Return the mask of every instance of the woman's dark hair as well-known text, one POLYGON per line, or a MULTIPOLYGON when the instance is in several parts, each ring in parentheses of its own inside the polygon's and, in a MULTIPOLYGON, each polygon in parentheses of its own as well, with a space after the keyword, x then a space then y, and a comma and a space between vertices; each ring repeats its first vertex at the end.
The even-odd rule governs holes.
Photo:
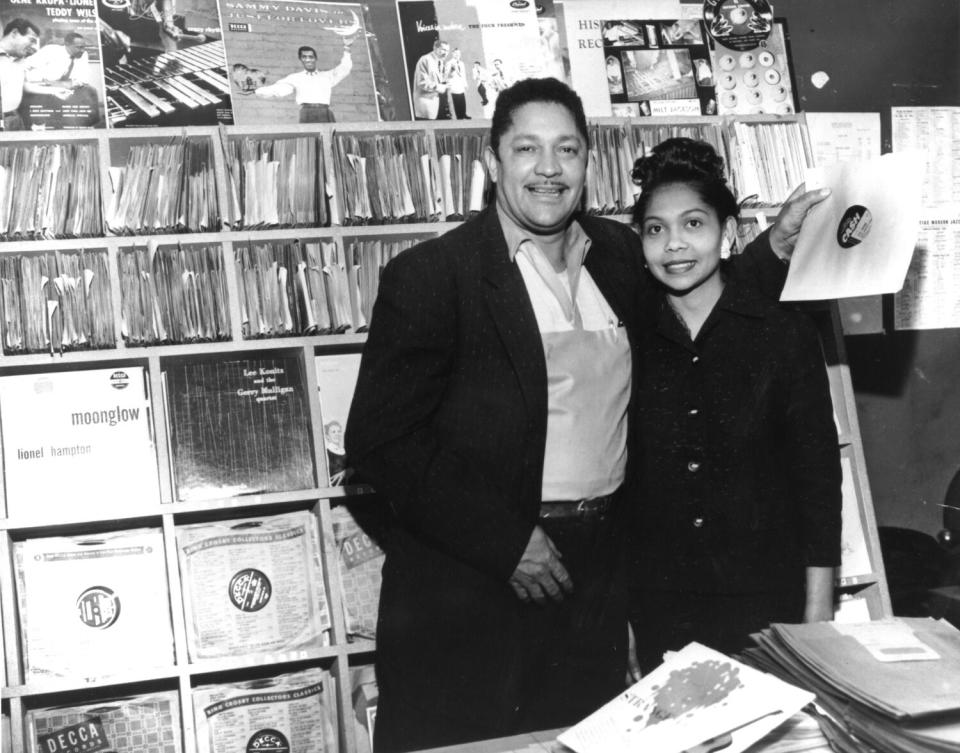
POLYGON ((648 202, 654 191, 661 186, 681 183, 689 186, 696 191, 704 202, 715 210, 720 221, 725 221, 729 216, 739 220, 740 207, 726 180, 723 160, 709 143, 684 137, 667 139, 653 148, 649 154, 636 160, 632 172, 632 180, 643 189, 633 209, 633 221, 638 226, 642 224, 648 202))

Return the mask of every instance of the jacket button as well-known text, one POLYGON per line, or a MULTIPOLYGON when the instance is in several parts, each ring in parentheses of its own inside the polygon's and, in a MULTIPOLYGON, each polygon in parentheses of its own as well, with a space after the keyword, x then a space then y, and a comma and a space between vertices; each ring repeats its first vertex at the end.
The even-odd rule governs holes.
POLYGON ((705 521, 702 517, 698 517, 693 520, 693 525, 695 528, 699 528, 703 527, 705 521))
POLYGON ((695 461, 690 461, 692 462, 688 462, 687 467, 688 471, 692 472, 696 472, 700 469, 701 465, 700 463, 695 461))
POLYGON ((695 364, 699 362, 700 358, 700 357, 696 355, 692 357, 691 362, 695 364))
POLYGON ((688 416, 692 416, 690 417, 696 416, 699 414, 699 410, 696 408, 692 408, 688 410, 688 416))

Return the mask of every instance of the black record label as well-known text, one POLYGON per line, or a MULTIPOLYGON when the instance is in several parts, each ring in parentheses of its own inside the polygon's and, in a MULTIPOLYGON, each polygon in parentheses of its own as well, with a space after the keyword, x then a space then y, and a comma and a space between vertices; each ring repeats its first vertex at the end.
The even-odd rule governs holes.
POLYGON ((720 44, 727 48, 735 50, 751 50, 756 48, 769 37, 773 26, 773 12, 767 0, 704 0, 704 22, 711 36, 720 44))
POLYGON ((837 242, 843 248, 848 249, 860 243, 869 235, 872 224, 872 215, 866 207, 859 205, 853 205, 846 210, 838 226, 837 233, 837 242))

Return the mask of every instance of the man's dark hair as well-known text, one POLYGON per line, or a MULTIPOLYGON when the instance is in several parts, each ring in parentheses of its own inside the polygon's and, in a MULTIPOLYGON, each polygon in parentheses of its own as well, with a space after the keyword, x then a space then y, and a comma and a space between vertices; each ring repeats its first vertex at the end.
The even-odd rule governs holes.
POLYGON ((80 34, 76 32, 71 32, 66 34, 64 38, 64 44, 66 45, 71 44, 78 40, 84 41, 84 37, 80 34))
POLYGON ((565 107, 571 115, 580 134, 586 143, 589 143, 587 124, 582 101, 575 91, 562 82, 554 78, 530 78, 521 80, 500 92, 497 98, 490 131, 490 146, 499 159, 499 147, 500 139, 512 125, 514 113, 522 106, 533 102, 556 104, 565 107))
POLYGON ((304 45, 299 47, 297 53, 299 58, 301 58, 304 52, 311 52, 316 58, 317 52, 313 47, 304 45))
POLYGON ((3 28, 3 36, 6 36, 15 31, 21 35, 25 35, 31 31, 39 36, 41 32, 37 26, 28 20, 21 18, 15 18, 8 22, 3 28))

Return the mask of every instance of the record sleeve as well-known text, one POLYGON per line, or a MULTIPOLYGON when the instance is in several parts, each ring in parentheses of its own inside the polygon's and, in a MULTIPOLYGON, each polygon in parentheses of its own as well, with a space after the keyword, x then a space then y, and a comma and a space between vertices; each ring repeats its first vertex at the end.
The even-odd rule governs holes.
POLYGON ((338 505, 332 509, 334 536, 337 548, 342 600, 344 608, 348 637, 375 640, 382 578, 382 570, 385 554, 376 541, 360 527, 347 508, 338 505))
POLYGON ((187 501, 247 494, 307 489, 315 486, 310 420, 301 362, 296 356, 277 355, 242 358, 198 359, 169 364, 164 372, 171 450, 177 499, 187 501))
POLYGON ((180 753, 182 732, 178 694, 174 691, 163 691, 150 694, 111 699, 72 706, 58 706, 26 710, 26 726, 30 753, 93 753, 98 750, 113 753, 180 753))
POLYGON ((378 688, 373 665, 350 667, 350 676, 352 688, 351 697, 353 709, 354 736, 356 743, 357 753, 372 753, 378 698, 378 688))
POLYGON ((132 530, 114 534, 30 539, 18 544, 19 553, 18 592, 26 679, 30 682, 61 677, 103 677, 136 669, 173 666, 174 659, 173 639, 162 533, 152 530, 132 530))
POLYGON ((188 636, 188 648, 191 660, 262 653, 279 653, 324 646, 330 623, 316 520, 310 512, 298 512, 257 519, 245 519, 183 526, 176 532, 188 636))
POLYGON ((290 753, 336 753, 339 748, 334 720, 336 716, 336 694, 334 684, 328 672, 316 668, 264 679, 197 687, 193 694, 198 753, 236 753, 240 751, 284 751, 290 753))
POLYGON ((2 434, 7 512, 9 516, 30 515, 46 519, 75 518, 79 512, 89 517, 117 511, 147 510, 160 502, 157 464, 152 429, 151 407, 143 367, 124 366, 119 368, 7 376, 0 377, 0 426, 2 434))
POLYGON ((897 292, 902 287, 920 231, 921 208, 920 202, 924 163, 922 155, 906 151, 887 154, 875 159, 837 164, 808 171, 807 187, 829 187, 832 193, 813 209, 804 222, 797 240, 781 300, 819 300, 897 292))
POLYGON ((0 0, 0 19, 6 24, 18 18, 30 22, 39 30, 39 43, 32 54, 24 58, 9 60, 13 78, 4 77, 3 86, 7 88, 20 79, 20 88, 16 90, 6 89, 0 93, 4 113, 19 112, 19 119, 4 118, 7 130, 69 130, 105 127, 104 93, 95 0, 72 0, 69 4, 59 0, 0 0))

